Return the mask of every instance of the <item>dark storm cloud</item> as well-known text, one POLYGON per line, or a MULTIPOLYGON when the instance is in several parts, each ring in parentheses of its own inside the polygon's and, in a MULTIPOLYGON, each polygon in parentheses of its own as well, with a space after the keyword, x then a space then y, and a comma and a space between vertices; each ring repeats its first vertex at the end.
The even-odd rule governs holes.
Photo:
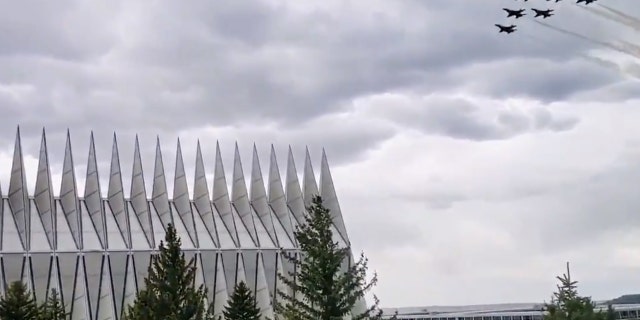
MULTIPOLYGON (((518 69, 519 57, 537 58, 541 60, 564 61, 592 45, 579 41, 571 41, 529 24, 522 25, 528 34, 548 37, 543 44, 519 35, 507 38, 496 34, 492 23, 505 20, 497 5, 450 1, 415 1, 339 4, 301 9, 290 3, 194 1, 188 6, 167 1, 151 3, 114 2, 104 6, 72 1, 52 6, 26 1, 5 4, 0 25, 0 89, 3 116, 0 120, 0 144, 11 144, 16 124, 22 125, 28 150, 38 149, 40 127, 46 126, 53 144, 63 141, 66 128, 86 133, 91 129, 108 133, 114 130, 130 138, 135 132, 145 136, 174 135, 177 130, 262 122, 272 123, 279 128, 303 128, 308 122, 327 114, 342 111, 351 99, 371 94, 407 89, 425 93, 476 84, 471 78, 478 77, 485 83, 480 92, 501 97, 514 93, 528 95, 544 101, 563 99, 578 91, 592 89, 611 80, 611 75, 605 76, 584 64, 554 69, 551 63, 546 70, 524 72, 513 80, 501 75, 518 69), (515 59, 509 70, 499 65, 507 58, 515 59), (573 79, 577 66, 589 77, 573 79), (28 11, 31 19, 18 21, 28 11)), ((436 109, 430 125, 436 132, 457 137, 478 136, 483 140, 505 135, 486 124, 472 122, 464 108, 436 109)), ((365 139, 371 146, 347 147, 346 139, 336 139, 336 153, 351 153, 336 158, 351 159, 355 149, 366 150, 380 141, 365 139)), ((500 126, 516 132, 524 122, 503 114, 500 126)), ((327 123, 324 132, 337 132, 339 123, 327 123)), ((310 141, 327 141, 319 135, 306 138, 310 141)), ((600 25, 596 23, 586 27, 585 32, 600 25)), ((575 11, 569 18, 581 17, 575 11)))

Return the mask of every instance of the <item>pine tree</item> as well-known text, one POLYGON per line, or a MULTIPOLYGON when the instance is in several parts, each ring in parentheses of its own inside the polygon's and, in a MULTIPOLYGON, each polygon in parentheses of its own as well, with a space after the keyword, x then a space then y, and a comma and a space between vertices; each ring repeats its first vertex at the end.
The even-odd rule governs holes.
MULTIPOLYGON (((343 268, 343 263, 349 260, 351 253, 350 248, 340 247, 338 243, 333 241, 333 234, 331 229, 332 218, 328 209, 323 206, 321 196, 315 196, 308 210, 309 214, 304 224, 296 229, 295 235, 301 251, 304 255, 304 260, 295 255, 286 258, 296 266, 297 272, 294 279, 291 273, 289 278, 279 273, 278 279, 291 289, 292 295, 278 289, 279 301, 276 306, 276 311, 279 317, 289 320, 332 320, 341 319, 352 312, 359 299, 364 299, 364 295, 373 288, 377 282, 377 278, 374 274, 372 281, 366 281, 367 261, 363 253, 357 262, 349 266, 345 272, 343 268)), ((352 319, 356 320, 365 319, 379 319, 383 313, 378 307, 378 301, 376 297, 374 305, 370 307, 362 314, 351 314, 352 319)))
POLYGON ((595 310, 595 304, 590 297, 583 297, 578 294, 577 287, 577 281, 571 280, 569 266, 567 262, 567 273, 557 277, 560 283, 557 287, 558 291, 554 293, 550 304, 546 304, 545 308, 548 313, 545 316, 545 320, 607 320, 607 313, 595 310))
POLYGON ((26 285, 20 281, 17 281, 10 284, 6 294, 0 301, 0 319, 5 320, 37 320, 40 312, 39 308, 32 293, 28 289, 26 285))
POLYGON ((151 265, 149 269, 148 277, 144 279, 145 289, 138 293, 132 305, 127 308, 126 319, 133 320, 154 320, 158 319, 177 320, 203 320, 209 317, 206 304, 206 290, 203 285, 196 288, 195 283, 196 271, 195 258, 187 262, 184 254, 181 250, 181 242, 173 225, 168 224, 165 240, 160 242, 158 255, 153 256, 151 265))
POLYGON ((58 292, 54 289, 52 289, 50 294, 44 304, 40 307, 41 311, 40 315, 39 320, 60 320, 67 319, 69 315, 66 311, 60 299, 58 292))
POLYGON ((242 281, 235 286, 234 291, 228 302, 228 304, 223 312, 225 320, 259 320, 261 317, 260 311, 257 307, 254 295, 244 281, 242 281))

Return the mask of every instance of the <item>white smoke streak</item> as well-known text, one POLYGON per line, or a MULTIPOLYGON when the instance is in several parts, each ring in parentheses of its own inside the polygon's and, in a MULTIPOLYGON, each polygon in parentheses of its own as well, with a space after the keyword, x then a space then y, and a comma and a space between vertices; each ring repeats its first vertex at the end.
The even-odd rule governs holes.
POLYGON ((621 19, 632 25, 633 25, 636 30, 640 30, 640 19, 613 8, 602 4, 598 4, 599 6, 616 15, 617 16, 621 19))
POLYGON ((640 23, 628 20, 621 16, 617 14, 596 9, 597 8, 575 5, 578 7, 598 16, 634 29, 635 30, 640 30, 640 23))
POLYGON ((640 54, 639 54, 633 50, 625 50, 628 48, 623 48, 619 45, 595 39, 578 33, 573 31, 568 30, 555 26, 549 24, 541 21, 533 20, 534 22, 551 29, 564 34, 571 36, 602 46, 631 56, 635 58, 640 58, 640 54))

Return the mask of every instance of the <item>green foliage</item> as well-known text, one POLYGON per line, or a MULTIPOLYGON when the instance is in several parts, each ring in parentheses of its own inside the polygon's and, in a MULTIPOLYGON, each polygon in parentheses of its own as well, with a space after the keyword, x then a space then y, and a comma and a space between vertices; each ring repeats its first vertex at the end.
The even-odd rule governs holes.
MULTIPOLYGON (((289 277, 279 274, 277 278, 290 288, 291 294, 278 290, 278 302, 276 306, 276 311, 279 318, 290 320, 332 320, 341 319, 346 315, 351 313, 359 299, 364 299, 364 295, 373 288, 377 282, 376 276, 368 283, 366 279, 367 261, 363 254, 357 262, 349 266, 345 271, 343 263, 349 260, 351 253, 349 248, 341 248, 338 243, 333 241, 333 236, 331 228, 332 218, 328 209, 323 206, 321 197, 315 196, 309 210, 309 215, 303 225, 297 228, 295 235, 305 259, 295 256, 288 256, 287 259, 296 266, 297 274, 289 277)), ((361 314, 352 314, 352 319, 356 320, 365 319, 379 319, 383 313, 378 307, 378 301, 376 297, 375 303, 361 314)))
POLYGON ((0 301, 0 319, 5 320, 39 320, 40 309, 36 302, 34 297, 25 284, 20 281, 17 281, 10 284, 6 294, 0 301))
MULTIPOLYGON (((545 315, 545 320, 608 320, 608 313, 595 310, 595 305, 590 297, 583 297, 578 294, 577 287, 577 281, 571 280, 569 268, 569 264, 567 262, 567 273, 557 277, 560 283, 557 287, 558 291, 554 293, 550 304, 544 305, 549 314, 545 315)), ((611 312, 613 315, 613 308, 611 312)))
POLYGON ((60 299, 58 292, 54 289, 52 289, 50 294, 44 304, 40 307, 41 313, 39 319, 42 320, 58 320, 67 319, 69 315, 65 310, 64 306, 60 299))
POLYGON ((242 281, 235 286, 233 294, 229 299, 228 304, 223 312, 225 320, 259 320, 261 316, 259 308, 257 308, 255 298, 253 294, 245 282, 242 281))
POLYGON ((181 242, 173 225, 169 224, 166 232, 165 241, 161 242, 158 248, 159 254, 153 256, 148 276, 145 280, 145 290, 139 291, 133 304, 127 307, 126 319, 133 320, 154 320, 158 319, 175 320, 197 320, 208 319, 206 303, 206 290, 203 286, 195 287, 196 268, 194 258, 187 262, 181 248, 181 242))

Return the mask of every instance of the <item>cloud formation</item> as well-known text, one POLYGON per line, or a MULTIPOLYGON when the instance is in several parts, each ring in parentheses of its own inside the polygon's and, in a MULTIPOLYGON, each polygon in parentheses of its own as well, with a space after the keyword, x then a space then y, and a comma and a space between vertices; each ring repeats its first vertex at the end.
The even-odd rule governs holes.
MULTIPOLYGON (((326 148, 352 242, 372 259, 370 265, 381 274, 377 292, 385 306, 477 303, 544 300, 554 288, 554 275, 562 271, 565 260, 571 260, 584 293, 601 299, 632 292, 640 262, 640 238, 634 236, 640 224, 635 214, 640 206, 633 193, 639 181, 638 99, 637 60, 605 47, 537 25, 526 18, 518 21, 519 31, 507 37, 497 33, 493 23, 508 23, 498 1, 480 2, 458 0, 326 1, 315 3, 285 0, 154 2, 111 1, 103 4, 69 0, 52 4, 33 1, 1 1, 0 24, 0 165, 0 184, 7 191, 10 158, 16 126, 20 124, 28 169, 34 172, 42 127, 46 126, 53 171, 60 170, 67 127, 71 131, 79 177, 84 176, 89 132, 95 131, 101 176, 106 176, 113 131, 117 131, 123 170, 131 168, 134 136, 140 136, 144 166, 151 169, 156 136, 160 135, 166 167, 174 165, 176 140, 180 136, 188 175, 192 177, 196 142, 200 138, 205 158, 211 163, 216 141, 220 141, 228 170, 234 142, 238 141, 245 162, 255 141, 262 161, 266 162, 271 142, 282 159, 290 143, 299 164, 306 144, 316 158, 326 148)), ((564 0, 548 23, 604 41, 640 42, 632 27, 595 15, 564 0)), ((607 5, 639 17, 638 7, 621 0, 611 0, 607 5)))

